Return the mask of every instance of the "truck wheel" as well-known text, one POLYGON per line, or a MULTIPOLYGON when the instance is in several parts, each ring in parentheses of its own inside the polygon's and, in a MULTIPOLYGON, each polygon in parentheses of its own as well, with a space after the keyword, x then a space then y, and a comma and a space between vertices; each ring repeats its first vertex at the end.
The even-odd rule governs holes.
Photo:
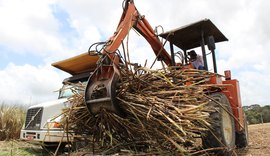
POLYGON ((213 108, 215 111, 210 113, 210 117, 211 121, 210 122, 211 126, 209 131, 202 135, 202 143, 204 148, 219 148, 221 147, 225 149, 214 151, 216 155, 232 155, 233 149, 235 146, 235 129, 234 118, 229 114, 232 114, 232 109, 229 102, 227 98, 224 94, 220 93, 215 93, 210 96, 214 99, 209 102, 209 106, 213 108))
POLYGON ((244 124, 244 130, 242 132, 238 132, 238 134, 236 131, 236 145, 238 148, 242 148, 248 146, 248 138, 249 140, 248 131, 248 127, 246 119, 246 117, 243 119, 245 119, 244 124))

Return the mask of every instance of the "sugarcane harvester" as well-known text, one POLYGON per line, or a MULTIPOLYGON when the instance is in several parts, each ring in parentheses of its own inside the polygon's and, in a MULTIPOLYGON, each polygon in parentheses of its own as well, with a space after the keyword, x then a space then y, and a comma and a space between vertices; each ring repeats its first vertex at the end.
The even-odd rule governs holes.
MULTIPOLYGON (((208 70, 208 68, 205 45, 207 45, 212 54, 214 72, 217 73, 217 68, 215 54, 215 43, 228 40, 216 27, 209 19, 206 19, 178 29, 173 30, 163 34, 157 35, 144 16, 141 15, 136 8, 133 0, 126 0, 124 3, 123 12, 117 28, 114 34, 105 44, 101 52, 102 56, 98 62, 97 67, 90 77, 86 86, 85 95, 85 102, 90 113, 94 115, 100 113, 101 110, 105 110, 124 117, 124 114, 116 99, 117 93, 116 94, 117 84, 121 76, 119 68, 121 63, 120 56, 116 53, 119 47, 132 28, 133 28, 143 36, 147 40, 156 56, 158 61, 162 61, 168 66, 175 66, 174 45, 184 51, 184 55, 183 63, 188 65, 187 51, 194 48, 201 47, 203 56, 205 70, 208 70), (171 55, 166 51, 162 42, 160 41, 159 36, 165 38, 170 44, 171 55)), ((210 133, 203 137, 203 144, 207 147, 218 147, 222 146, 232 150, 236 145, 239 147, 245 147, 248 143, 248 133, 240 96, 239 84, 237 80, 231 78, 229 70, 225 72, 226 79, 222 81, 222 77, 217 75, 212 77, 209 84, 228 84, 224 90, 220 90, 211 94, 212 99, 209 103, 215 103, 212 101, 217 101, 226 105, 224 107, 216 106, 219 111, 210 114, 213 120, 216 120, 212 126, 214 135, 210 133)), ((93 54, 90 50, 89 54, 93 54)))

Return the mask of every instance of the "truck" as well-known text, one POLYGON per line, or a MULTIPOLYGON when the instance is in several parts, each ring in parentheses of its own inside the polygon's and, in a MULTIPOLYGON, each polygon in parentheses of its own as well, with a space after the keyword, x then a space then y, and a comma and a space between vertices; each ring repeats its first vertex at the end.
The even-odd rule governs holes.
POLYGON ((67 99, 73 95, 71 88, 70 83, 86 83, 92 70, 95 68, 96 61, 98 60, 98 56, 91 56, 86 53, 84 53, 77 56, 67 59, 53 63, 52 66, 57 68, 70 74, 71 76, 63 80, 63 84, 62 88, 58 91, 59 94, 58 99, 51 101, 41 103, 29 107, 26 114, 25 123, 20 133, 20 139, 26 141, 37 144, 39 144, 44 148, 51 151, 56 150, 60 142, 60 148, 64 148, 67 143, 73 139, 72 136, 67 137, 63 127, 60 122, 63 116, 62 113, 64 109, 71 106, 70 102, 67 99))

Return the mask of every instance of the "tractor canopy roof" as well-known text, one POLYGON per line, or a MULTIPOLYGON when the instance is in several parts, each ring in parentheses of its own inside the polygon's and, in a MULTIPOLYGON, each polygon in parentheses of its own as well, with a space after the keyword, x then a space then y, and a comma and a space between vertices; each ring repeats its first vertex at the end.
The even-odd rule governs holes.
POLYGON ((183 50, 187 50, 195 48, 201 46, 202 37, 204 38, 205 42, 206 46, 207 45, 209 36, 213 36, 216 42, 228 41, 228 40, 216 26, 209 19, 205 19, 182 27, 181 27, 158 35, 160 36, 165 39, 166 39, 176 46, 183 50))

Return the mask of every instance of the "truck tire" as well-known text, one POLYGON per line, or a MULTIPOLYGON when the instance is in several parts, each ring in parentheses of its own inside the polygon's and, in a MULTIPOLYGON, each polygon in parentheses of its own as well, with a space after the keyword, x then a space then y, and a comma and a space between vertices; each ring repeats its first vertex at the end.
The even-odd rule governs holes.
POLYGON ((244 130, 241 132, 236 132, 236 146, 239 148, 243 148, 247 146, 248 146, 249 137, 248 134, 248 127, 246 117, 244 119, 244 130))
POLYGON ((210 115, 210 119, 211 119, 210 123, 211 125, 209 129, 211 129, 202 135, 202 142, 203 146, 205 149, 210 148, 220 148, 218 149, 220 150, 214 150, 215 155, 232 155, 233 150, 235 146, 235 129, 234 118, 229 114, 232 114, 232 109, 228 100, 226 96, 222 93, 215 93, 211 95, 211 98, 215 100, 209 100, 209 106, 213 108, 216 111, 211 112, 210 115), (222 148, 221 150, 220 147, 222 148))

